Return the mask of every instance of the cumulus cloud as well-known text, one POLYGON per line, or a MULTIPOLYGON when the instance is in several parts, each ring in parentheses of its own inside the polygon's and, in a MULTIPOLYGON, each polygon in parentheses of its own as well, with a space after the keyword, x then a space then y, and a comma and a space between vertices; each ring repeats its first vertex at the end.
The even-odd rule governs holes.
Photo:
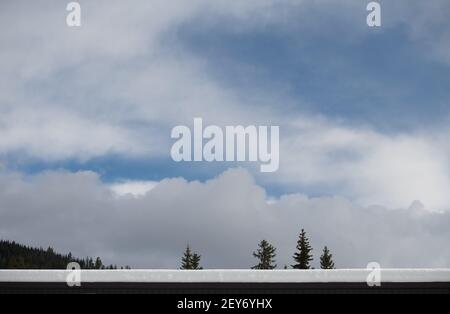
MULTIPOLYGON (((65 6, 55 1, 32 2, 20 1, 6 1, 2 3, 0 40, 4 43, 0 52, 0 95, 2 118, 0 132, 2 138, 9 136, 12 143, 0 145, 0 155, 18 151, 33 157, 60 160, 69 156, 83 159, 101 156, 111 151, 125 155, 136 154, 149 157, 166 155, 169 130, 176 124, 189 122, 197 115, 216 124, 259 123, 276 122, 287 124, 293 114, 283 112, 283 107, 289 107, 298 101, 261 88, 253 95, 224 86, 213 78, 204 61, 177 45, 177 29, 193 19, 204 21, 206 27, 226 17, 226 27, 239 27, 243 30, 262 29, 271 25, 289 27, 289 21, 303 20, 303 32, 319 32, 321 28, 313 27, 318 15, 325 17, 322 25, 339 18, 337 25, 361 25, 350 29, 359 36, 366 34, 364 24, 355 22, 355 12, 361 12, 362 21, 366 10, 359 1, 283 1, 264 0, 240 1, 207 1, 203 0, 181 1, 169 5, 164 1, 137 1, 132 5, 119 1, 82 2, 84 26, 80 29, 70 29, 65 26, 65 6), (41 125, 52 127, 55 123, 59 130, 57 139, 39 129, 41 125), (25 120, 30 119, 26 129, 14 126, 19 115, 25 120), (22 138, 28 133, 40 135, 33 138, 34 145, 22 138), (91 136, 81 136, 74 142, 72 134, 78 132, 82 135, 88 129, 91 136), (67 125, 67 131, 59 125, 67 125), (293 18, 292 12, 300 15, 293 18)), ((429 9, 416 5, 386 7, 386 14, 396 13, 386 20, 388 25, 405 24, 409 17, 419 11, 423 21, 430 21, 436 14, 443 25, 439 10, 444 4, 440 1, 429 9)), ((415 29, 422 29, 428 35, 426 23, 410 24, 411 34, 416 33, 415 29)))
POLYGON ((142 197, 155 187, 159 183, 152 181, 134 181, 126 180, 121 182, 115 183, 110 185, 110 189, 119 196, 121 197, 123 196, 142 197))
POLYGON ((202 254, 204 265, 211 268, 247 268, 255 264, 251 254, 261 239, 266 238, 278 247, 278 264, 282 267, 291 264, 298 234, 301 228, 305 228, 310 235, 316 260, 323 246, 327 245, 332 249, 338 267, 365 267, 369 261, 378 261, 385 267, 450 267, 450 253, 448 249, 450 218, 449 213, 431 213, 423 209, 419 202, 415 202, 410 208, 390 209, 383 207, 361 207, 343 198, 335 197, 310 198, 301 194, 284 195, 278 199, 269 201, 264 189, 257 185, 249 171, 240 168, 227 171, 207 182, 187 181, 181 178, 165 179, 140 198, 119 197, 101 182, 97 174, 89 172, 70 173, 66 172, 49 172, 30 177, 17 173, 5 173, 0 176, 0 236, 36 246, 53 246, 62 252, 71 251, 78 256, 101 255, 107 263, 129 264, 134 267, 169 268, 178 268, 179 257, 187 243, 202 254))
POLYGON ((88 159, 112 153, 152 157, 166 154, 170 129, 177 123, 188 122, 195 116, 201 115, 218 122, 255 119, 258 115, 243 106, 233 97, 233 93, 224 89, 208 77, 201 60, 187 54, 180 53, 175 45, 163 42, 176 27, 200 11, 218 14, 244 14, 266 1, 251 1, 246 4, 237 2, 233 5, 217 2, 215 6, 208 5, 208 1, 195 0, 189 2, 177 1, 169 5, 164 1, 138 1, 133 6, 120 1, 103 1, 82 3, 83 28, 74 30, 65 26, 65 7, 54 1, 35 3, 20 1, 2 3, 0 40, 5 43, 0 51, 0 83, 0 97, 1 105, 0 136, 1 140, 0 155, 18 151, 24 157, 58 160, 70 158, 88 159))
POLYGON ((450 202, 448 191, 450 187, 450 174, 448 166, 448 147, 446 136, 450 130, 442 129, 437 132, 404 132, 393 135, 380 133, 369 127, 352 127, 321 117, 302 117, 285 126, 288 130, 282 138, 280 158, 281 162, 280 171, 269 180, 287 183, 302 187, 314 186, 325 191, 332 191, 333 195, 344 195, 362 205, 382 204, 391 207, 406 207, 413 199, 420 199, 428 210, 437 211, 448 210, 450 202))
POLYGON ((110 154, 127 154, 132 156, 148 154, 151 146, 140 146, 128 129, 92 119, 87 119, 66 111, 57 109, 50 110, 46 109, 34 110, 27 108, 12 110, 2 108, 0 116, 0 124, 2 128, 0 139, 0 151, 4 153, 27 151, 23 155, 36 156, 43 160, 48 160, 52 161, 69 159, 74 157, 84 161, 99 156, 110 154))

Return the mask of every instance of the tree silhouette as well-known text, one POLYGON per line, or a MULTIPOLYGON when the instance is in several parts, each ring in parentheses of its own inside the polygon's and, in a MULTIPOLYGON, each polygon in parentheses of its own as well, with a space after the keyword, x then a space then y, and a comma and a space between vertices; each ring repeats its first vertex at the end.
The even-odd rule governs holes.
POLYGON ((323 250, 322 257, 321 255, 320 260, 321 268, 324 269, 334 269, 335 267, 335 265, 332 258, 333 257, 326 245, 323 250))
POLYGON ((97 257, 96 261, 95 262, 94 268, 98 270, 103 268, 104 267, 102 262, 100 258, 101 257, 97 257))
POLYGON ((182 258, 182 264, 180 269, 185 270, 199 270, 203 269, 200 265, 201 255, 191 251, 189 244, 187 247, 182 258))
POLYGON ((200 266, 201 255, 194 253, 192 256, 191 265, 192 263, 192 269, 195 270, 200 270, 204 269, 200 266))
POLYGON ((293 257, 296 263, 296 264, 291 266, 295 269, 310 269, 310 263, 313 259, 313 257, 311 253, 312 249, 312 248, 309 243, 309 240, 304 229, 302 229, 297 244, 297 251, 294 255, 293 257))
POLYGON ((271 245, 268 241, 264 240, 263 240, 259 243, 258 247, 259 247, 257 251, 253 253, 253 256, 259 260, 259 263, 255 266, 251 268, 253 269, 264 270, 269 270, 274 269, 278 266, 275 263, 276 252, 276 248, 271 245))
POLYGON ((182 262, 181 269, 184 270, 191 270, 192 268, 192 253, 190 248, 188 244, 187 247, 182 258, 182 262))

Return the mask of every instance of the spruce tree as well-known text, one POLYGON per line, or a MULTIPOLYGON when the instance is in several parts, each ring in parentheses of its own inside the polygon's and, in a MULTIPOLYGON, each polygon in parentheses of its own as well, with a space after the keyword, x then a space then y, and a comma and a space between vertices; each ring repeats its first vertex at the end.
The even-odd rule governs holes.
POLYGON ((102 269, 103 265, 102 261, 101 261, 100 257, 97 257, 96 261, 95 262, 94 269, 98 269, 96 270, 102 269))
POLYGON ((259 264, 251 268, 253 269, 264 270, 271 270, 276 268, 277 266, 275 263, 276 252, 276 248, 269 243, 268 241, 264 240, 263 240, 259 243, 259 247, 257 251, 253 253, 253 256, 259 260, 259 264))
POLYGON ((204 269, 200 266, 201 255, 194 253, 192 256, 191 263, 192 269, 195 270, 200 270, 204 269))
POLYGON ((188 244, 187 247, 182 258, 182 262, 181 269, 184 270, 191 270, 192 268, 192 252, 188 244))
POLYGON ((335 267, 335 265, 332 258, 333 257, 326 245, 323 250, 323 253, 321 257, 320 258, 321 269, 334 269, 335 267))
POLYGON ((199 270, 203 269, 200 265, 201 255, 198 254, 192 251, 189 245, 188 245, 184 254, 182 258, 182 262, 181 269, 184 270, 199 270))
POLYGON ((313 257, 311 253, 312 249, 310 245, 309 240, 304 229, 302 229, 297 244, 297 251, 294 255, 293 257, 296 263, 296 264, 291 266, 295 269, 310 269, 310 263, 313 259, 313 257))

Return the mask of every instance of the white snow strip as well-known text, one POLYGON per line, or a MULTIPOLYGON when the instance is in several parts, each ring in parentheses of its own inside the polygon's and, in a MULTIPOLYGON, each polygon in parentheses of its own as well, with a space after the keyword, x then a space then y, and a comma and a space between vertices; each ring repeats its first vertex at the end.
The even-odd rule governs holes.
MULTIPOLYGON (((192 271, 170 270, 84 270, 80 272, 81 282, 95 282, 99 283, 118 282, 157 283, 271 283, 345 283, 352 282, 356 283, 365 282, 372 271, 364 269, 353 269, 351 270, 276 270, 268 271, 244 270, 210 270, 192 271)), ((412 282, 416 283, 425 282, 450 282, 450 269, 381 269, 381 282, 412 282)), ((0 270, 0 282, 66 282, 68 277, 74 273, 70 271, 58 270, 0 270)))

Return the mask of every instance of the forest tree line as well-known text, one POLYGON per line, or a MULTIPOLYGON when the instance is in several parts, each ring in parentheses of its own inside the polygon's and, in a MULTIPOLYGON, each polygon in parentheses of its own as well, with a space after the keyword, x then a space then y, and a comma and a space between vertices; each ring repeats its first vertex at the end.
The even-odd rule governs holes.
MULTIPOLYGON (((57 253, 50 247, 47 249, 30 247, 13 242, 0 240, 0 269, 66 269, 68 264, 74 262, 79 264, 81 269, 96 270, 113 270, 119 268, 115 265, 104 265, 99 256, 95 259, 88 257, 82 259, 74 257, 71 253, 65 255, 57 253)), ((312 248, 306 232, 302 229, 298 239, 291 268, 296 269, 311 269, 311 263, 313 260, 312 248)), ((252 255, 257 260, 257 264, 251 269, 262 270, 271 270, 277 268, 276 259, 276 248, 266 240, 262 240, 258 245, 257 249, 252 255)), ((201 255, 196 252, 192 251, 191 247, 188 245, 181 259, 181 270, 202 270, 201 261, 201 255)), ((320 265, 321 269, 334 269, 335 265, 330 250, 325 246, 320 257, 320 265)), ((127 266, 120 269, 131 269, 127 266)), ((286 264, 283 269, 289 269, 286 264)))
MULTIPOLYGON (((82 259, 76 258, 70 253, 66 255, 56 253, 53 248, 50 247, 46 249, 40 248, 34 248, 30 247, 10 241, 6 241, 0 240, 0 269, 43 269, 58 270, 66 269, 68 264, 74 262, 79 264, 81 268, 90 270, 97 269, 110 269, 108 270, 118 269, 117 265, 104 265, 99 256, 95 259, 88 257, 82 259)), ((129 269, 129 267, 120 267, 123 268, 129 269)))

